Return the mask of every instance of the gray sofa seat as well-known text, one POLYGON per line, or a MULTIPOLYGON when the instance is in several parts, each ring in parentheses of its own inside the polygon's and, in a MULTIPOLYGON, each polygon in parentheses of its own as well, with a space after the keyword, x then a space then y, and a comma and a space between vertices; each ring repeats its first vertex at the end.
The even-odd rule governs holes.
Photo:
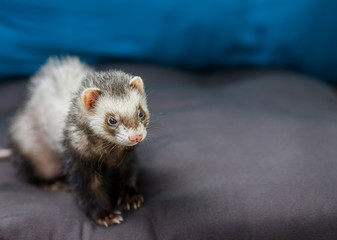
MULTIPOLYGON (((110 228, 97 227, 77 206, 72 193, 47 192, 20 180, 9 162, 0 162, 0 238, 5 239, 212 239, 262 239, 308 240, 312 239, 337 240, 337 95, 330 87, 301 75, 275 70, 251 69, 222 70, 207 72, 187 72, 145 65, 117 64, 105 68, 117 68, 143 77, 147 88, 152 121, 147 140, 138 146, 137 151, 140 161, 140 184, 145 196, 145 203, 138 211, 124 212, 124 223, 110 228)), ((9 118, 23 100, 22 94, 27 85, 20 81, 1 85, 0 91, 0 145, 5 146, 8 141, 5 133, 9 118)))

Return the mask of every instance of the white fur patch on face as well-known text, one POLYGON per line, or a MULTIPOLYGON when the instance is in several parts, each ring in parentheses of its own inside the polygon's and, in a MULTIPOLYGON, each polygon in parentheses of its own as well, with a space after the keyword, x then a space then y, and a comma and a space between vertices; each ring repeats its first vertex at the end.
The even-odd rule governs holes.
POLYGON ((118 133, 116 135, 116 143, 117 143, 124 146, 130 146, 135 145, 135 144, 129 141, 130 129, 129 129, 123 125, 120 125, 118 128, 118 133))
POLYGON ((77 149, 77 151, 82 152, 84 155, 86 152, 86 148, 88 145, 89 144, 88 141, 86 134, 82 131, 78 132, 79 131, 72 131, 71 134, 72 139, 71 144, 73 148, 77 149))
POLYGON ((139 142, 133 142, 128 138, 131 136, 137 134, 141 134, 142 136, 142 140, 144 140, 147 134, 147 133, 146 129, 143 124, 139 124, 139 128, 135 129, 128 128, 122 124, 118 127, 118 132, 116 135, 116 136, 115 140, 117 144, 125 146, 133 146, 137 144, 139 142))

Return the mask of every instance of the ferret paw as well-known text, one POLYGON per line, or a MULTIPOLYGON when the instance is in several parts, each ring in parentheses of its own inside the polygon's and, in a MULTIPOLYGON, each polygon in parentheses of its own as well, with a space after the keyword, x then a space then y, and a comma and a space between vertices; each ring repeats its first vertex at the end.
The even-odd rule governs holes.
POLYGON ((132 195, 127 193, 123 193, 125 194, 121 194, 118 200, 118 205, 123 205, 126 210, 134 209, 135 210, 139 208, 142 204, 144 201, 144 197, 142 194, 138 193, 132 195))
POLYGON ((96 223, 101 226, 107 227, 115 225, 117 225, 123 222, 123 217, 121 216, 121 212, 116 210, 117 211, 111 212, 113 213, 106 212, 99 214, 96 215, 99 216, 95 218, 96 223))

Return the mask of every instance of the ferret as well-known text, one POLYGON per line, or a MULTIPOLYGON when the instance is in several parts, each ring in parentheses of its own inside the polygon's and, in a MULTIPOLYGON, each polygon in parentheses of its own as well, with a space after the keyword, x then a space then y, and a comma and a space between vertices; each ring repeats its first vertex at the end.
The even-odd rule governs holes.
POLYGON ((97 72, 74 56, 61 59, 52 58, 30 79, 28 99, 12 120, 9 131, 10 141, 13 152, 12 158, 20 173, 32 182, 51 182, 65 177, 70 190, 74 191, 80 205, 86 213, 90 217, 98 224, 106 227, 121 223, 123 219, 120 211, 116 210, 118 204, 122 204, 127 210, 136 209, 143 203, 144 199, 137 186, 136 156, 134 150, 134 146, 146 138, 150 115, 143 81, 140 77, 131 75, 121 71, 107 71, 97 72))

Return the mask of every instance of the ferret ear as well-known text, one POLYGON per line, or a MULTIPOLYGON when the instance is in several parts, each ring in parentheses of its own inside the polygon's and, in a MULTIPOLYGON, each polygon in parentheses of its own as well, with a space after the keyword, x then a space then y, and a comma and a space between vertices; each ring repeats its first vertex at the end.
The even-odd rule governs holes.
POLYGON ((81 96, 82 100, 82 103, 84 107, 88 110, 92 109, 95 105, 96 102, 98 98, 101 94, 101 90, 97 88, 88 88, 83 91, 81 96))
POLYGON ((144 86, 143 81, 139 76, 136 76, 131 79, 129 85, 130 83, 130 86, 137 89, 141 92, 145 91, 144 90, 144 86))

